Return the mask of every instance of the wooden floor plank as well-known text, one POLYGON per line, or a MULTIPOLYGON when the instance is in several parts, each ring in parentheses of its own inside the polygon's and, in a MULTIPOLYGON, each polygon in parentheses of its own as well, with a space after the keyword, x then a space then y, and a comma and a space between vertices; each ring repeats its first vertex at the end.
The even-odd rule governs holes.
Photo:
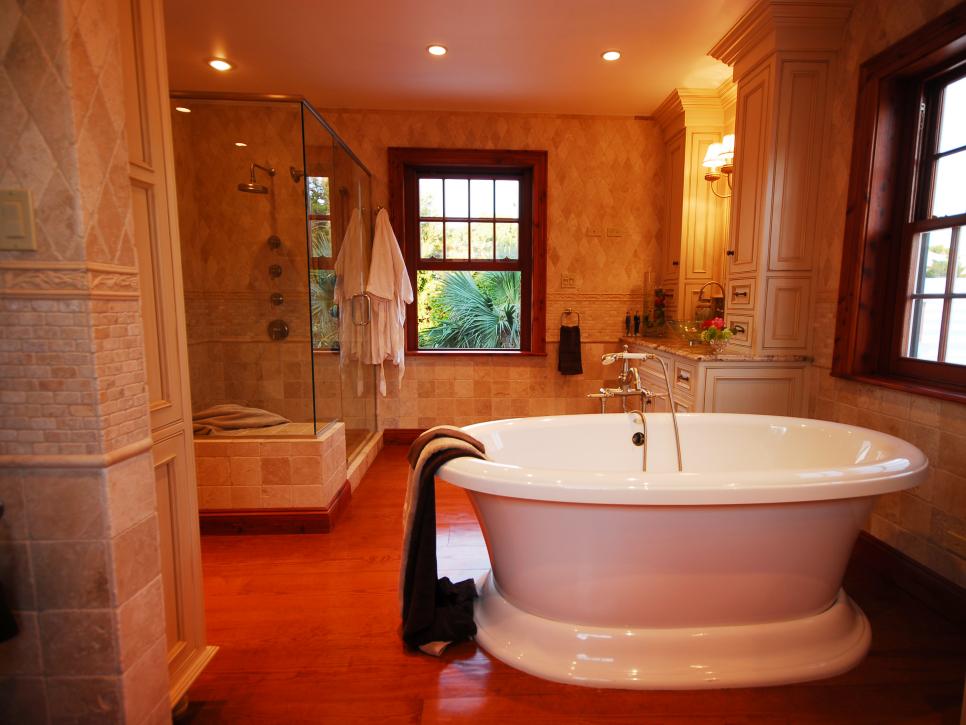
MULTIPOLYGON (((452 647, 440 660, 405 652, 399 639, 397 586, 401 535, 401 512, 406 479, 405 446, 388 446, 380 453, 333 533, 317 535, 204 537, 202 542, 209 641, 222 649, 188 694, 192 702, 185 723, 329 723, 364 724, 523 723, 527 725, 597 723, 958 723, 966 665, 966 635, 913 597, 861 571, 849 570, 845 586, 873 623, 873 644, 869 657, 855 670, 830 680, 784 687, 690 692, 639 692, 595 690, 532 678, 493 659, 471 642, 452 647)), ((437 489, 440 573, 457 580, 482 574, 488 566, 485 545, 464 491, 442 483, 437 489)))

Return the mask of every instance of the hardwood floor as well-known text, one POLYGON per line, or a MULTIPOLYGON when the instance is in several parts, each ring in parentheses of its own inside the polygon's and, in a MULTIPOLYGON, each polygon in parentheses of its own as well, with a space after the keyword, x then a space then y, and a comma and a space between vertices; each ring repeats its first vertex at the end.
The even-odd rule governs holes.
MULTIPOLYGON (((581 723, 959 723, 966 665, 966 635, 912 597, 860 571, 849 570, 845 587, 867 614, 874 630, 870 656, 856 670, 832 679, 786 687, 690 692, 635 692, 598 690, 547 682, 508 668, 468 642, 452 648, 440 660, 405 652, 397 635, 398 617, 397 585, 401 524, 401 505, 406 481, 405 446, 386 446, 354 495, 349 510, 331 534, 276 536, 216 536, 202 538, 209 642, 222 649, 189 693, 192 702, 183 723, 525 723, 529 725, 581 723)), ((488 557, 465 492, 447 485, 438 486, 438 532, 440 573, 456 580, 480 574, 488 568, 488 557)))

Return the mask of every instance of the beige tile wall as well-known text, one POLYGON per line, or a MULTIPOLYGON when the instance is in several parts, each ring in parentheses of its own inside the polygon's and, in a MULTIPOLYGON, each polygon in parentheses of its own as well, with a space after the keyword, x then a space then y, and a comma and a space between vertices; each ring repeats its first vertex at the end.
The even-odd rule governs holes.
POLYGON ((836 305, 841 260, 859 65, 940 13, 956 4, 953 0, 926 0, 914 3, 898 3, 887 0, 860 0, 855 6, 849 22, 844 47, 832 80, 825 177, 821 202, 828 223, 818 230, 816 273, 818 294, 813 312, 815 364, 811 371, 811 415, 856 424, 898 435, 922 447, 932 463, 928 482, 916 489, 883 497, 872 514, 870 532, 960 585, 966 585, 966 454, 966 407, 830 377, 836 305))
POLYGON ((132 239, 116 2, 106 0, 34 2, 1 4, 0 31, 0 187, 30 189, 36 209, 38 248, 37 252, 0 252, 0 416, 4 421, 0 452, 0 496, 7 510, 0 524, 0 576, 23 632, 0 646, 0 721, 22 723, 73 722, 162 722, 169 718, 167 669, 153 468, 151 460, 135 248, 132 239))
POLYGON ((324 110, 326 118, 373 173, 373 206, 387 205, 387 147, 395 146, 530 149, 543 149, 549 152, 548 169, 548 356, 537 358, 462 357, 453 359, 408 357, 406 377, 400 386, 393 370, 389 375, 390 394, 378 402, 381 428, 421 427, 441 423, 462 423, 514 415, 594 411, 596 407, 582 396, 599 388, 605 379, 597 361, 602 351, 616 348, 626 309, 641 309, 644 271, 658 267, 663 206, 663 144, 655 121, 624 118, 512 114, 324 110), (585 375, 566 378, 556 373, 560 312, 570 306, 581 312, 585 375), (561 274, 574 276, 576 289, 561 289, 561 274), (600 237, 587 234, 597 229, 600 237))
POLYGON ((346 458, 344 425, 338 422, 315 439, 297 440, 273 440, 269 438, 221 439, 200 438, 195 440, 199 509, 296 508, 316 508, 329 506, 346 480, 346 458))

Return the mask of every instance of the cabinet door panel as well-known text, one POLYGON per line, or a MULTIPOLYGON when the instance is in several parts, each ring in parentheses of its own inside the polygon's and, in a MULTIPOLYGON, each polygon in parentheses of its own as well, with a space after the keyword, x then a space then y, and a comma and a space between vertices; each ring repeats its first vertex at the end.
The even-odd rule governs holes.
POLYGON ((769 149, 771 145, 771 65, 766 65, 739 84, 736 137, 734 186, 732 214, 732 251, 730 273, 736 275, 752 273, 757 270, 758 248, 766 226, 766 199, 769 175, 769 149))
POLYGON ((662 265, 663 282, 676 282, 679 277, 682 239, 682 209, 684 189, 685 154, 685 135, 681 133, 669 141, 667 148, 667 202, 666 225, 667 233, 662 265))
POLYGON ((704 410, 708 412, 725 413, 745 413, 790 416, 802 416, 803 386, 803 368, 750 368, 714 368, 706 371, 705 382, 704 410))
POLYGON ((781 65, 778 106, 777 135, 781 153, 776 156, 770 220, 769 269, 779 271, 803 271, 811 269, 820 180, 819 172, 823 157, 822 148, 826 79, 826 64, 810 62, 785 62, 781 65))

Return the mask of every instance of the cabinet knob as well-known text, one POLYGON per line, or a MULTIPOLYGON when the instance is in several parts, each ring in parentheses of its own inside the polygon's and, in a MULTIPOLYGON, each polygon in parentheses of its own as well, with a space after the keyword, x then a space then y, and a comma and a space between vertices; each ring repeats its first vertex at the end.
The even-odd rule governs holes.
POLYGON ((673 262, 672 260, 672 266, 679 266, 679 262, 678 260, 674 260, 673 262))
POLYGON ((734 257, 735 255, 735 250, 730 249, 726 251, 726 255, 730 257, 734 257))
POLYGON ((749 294, 747 290, 736 290, 732 292, 732 299, 743 298, 747 298, 749 294))

